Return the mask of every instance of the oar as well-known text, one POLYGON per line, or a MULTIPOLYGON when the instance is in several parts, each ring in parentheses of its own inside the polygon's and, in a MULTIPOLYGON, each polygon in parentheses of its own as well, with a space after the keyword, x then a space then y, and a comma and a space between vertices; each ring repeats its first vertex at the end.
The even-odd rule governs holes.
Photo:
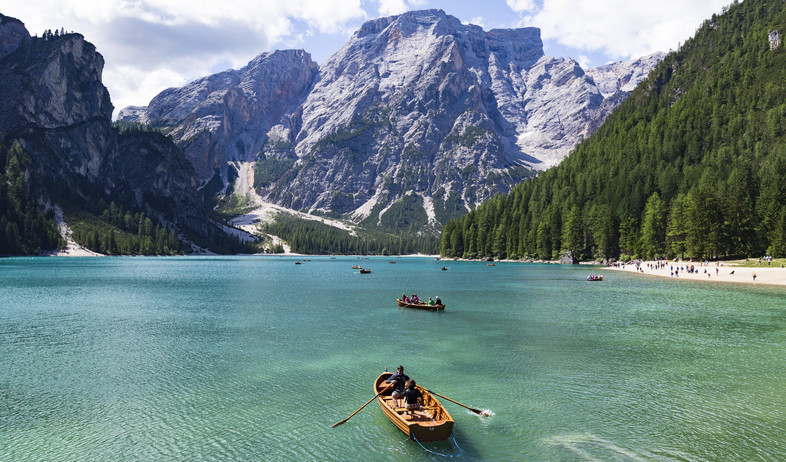
POLYGON ((451 402, 466 408, 475 413, 482 416, 488 416, 490 415, 486 412, 482 411, 478 409, 472 408, 442 395, 435 392, 429 389, 427 389, 428 392, 434 395, 438 396, 451 402))
POLYGON ((392 386, 392 384, 387 386, 376 395, 370 399, 363 405, 350 415, 346 418, 330 426, 333 428, 343 424, 356 414, 372 401, 380 395, 385 391, 392 386))

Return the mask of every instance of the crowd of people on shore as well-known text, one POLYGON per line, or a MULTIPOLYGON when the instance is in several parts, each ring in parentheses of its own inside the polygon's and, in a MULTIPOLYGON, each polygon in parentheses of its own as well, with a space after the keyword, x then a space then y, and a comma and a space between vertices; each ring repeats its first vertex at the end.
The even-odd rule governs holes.
MULTIPOLYGON (((644 262, 637 260, 629 262, 615 262, 606 266, 611 268, 622 269, 626 269, 626 266, 633 266, 636 272, 645 273, 645 267, 649 272, 664 271, 668 270, 669 277, 680 277, 680 273, 685 274, 694 275, 705 274, 708 278, 712 278, 713 274, 717 277, 721 276, 720 271, 721 262, 717 261, 713 262, 706 260, 696 263, 677 260, 671 261, 664 259, 659 259, 651 262, 644 262), (710 268, 714 265, 714 271, 710 268)), ((766 256, 758 259, 759 266, 764 261, 771 266, 772 257, 766 256)), ((730 276, 735 275, 735 270, 723 274, 730 276)), ((755 283, 757 277, 755 270, 752 274, 752 278, 755 283)))

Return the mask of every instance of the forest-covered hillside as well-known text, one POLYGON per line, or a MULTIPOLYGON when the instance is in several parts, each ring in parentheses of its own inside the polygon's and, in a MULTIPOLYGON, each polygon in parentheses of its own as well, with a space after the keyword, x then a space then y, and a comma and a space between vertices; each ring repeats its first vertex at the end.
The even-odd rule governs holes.
POLYGON ((29 158, 17 143, 8 149, 0 143, 0 255, 9 254, 37 254, 43 250, 56 248, 65 245, 55 222, 53 214, 48 216, 42 213, 32 194, 28 168, 29 158))
POLYGON ((582 143, 560 165, 516 187, 510 194, 493 198, 465 216, 446 224, 439 245, 443 257, 555 258, 568 249, 585 261, 600 258, 654 257, 713 258, 767 254, 786 256, 786 53, 782 44, 786 28, 786 7, 783 1, 748 0, 733 4, 700 25, 694 37, 666 57, 626 101, 611 114, 597 132, 582 143))

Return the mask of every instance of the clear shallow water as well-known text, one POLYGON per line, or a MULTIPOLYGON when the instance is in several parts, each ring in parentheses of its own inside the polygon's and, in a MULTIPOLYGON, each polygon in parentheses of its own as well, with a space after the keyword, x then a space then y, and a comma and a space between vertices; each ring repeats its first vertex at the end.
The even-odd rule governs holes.
MULTIPOLYGON (((491 410, 493 415, 484 419, 443 400, 456 421, 455 438, 464 451, 460 460, 677 460, 681 461, 786 460, 786 289, 675 282, 607 271, 604 283, 587 283, 584 278, 597 269, 547 265, 436 261, 425 258, 393 258, 315 257, 299 266, 294 257, 176 258, 0 258, 0 461, 91 460, 238 460, 437 460, 393 427, 373 402, 338 428, 329 428, 372 398, 371 383, 382 370, 401 364, 420 384, 471 407, 491 410), (441 297, 448 307, 441 313, 396 308, 395 298, 404 292, 441 297), (351 265, 371 266, 373 274, 361 275, 351 265)), ((428 448, 447 453, 458 452, 450 443, 435 443, 428 448)))

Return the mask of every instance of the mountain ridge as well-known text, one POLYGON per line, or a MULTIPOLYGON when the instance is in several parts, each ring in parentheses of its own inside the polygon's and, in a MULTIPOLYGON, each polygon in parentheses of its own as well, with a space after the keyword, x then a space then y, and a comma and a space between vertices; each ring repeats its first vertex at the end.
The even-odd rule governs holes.
POLYGON ((506 196, 496 197, 461 218, 447 223, 441 235, 441 254, 447 257, 556 259, 566 251, 583 260, 680 259, 702 260, 786 255, 786 193, 782 179, 786 174, 786 91, 786 52, 777 38, 786 28, 786 12, 782 2, 748 0, 725 7, 722 14, 706 19, 680 49, 667 55, 591 137, 579 144, 565 161, 532 180, 518 185, 506 196))
MULTIPOLYGON (((131 130, 121 131, 114 127, 111 119, 113 108, 109 94, 102 82, 104 58, 81 34, 46 31, 43 37, 31 37, 21 21, 0 14, 0 124, 0 157, 19 159, 23 171, 6 172, 10 178, 21 175, 23 184, 18 187, 47 214, 50 223, 54 223, 53 207, 57 205, 90 222, 88 235, 97 236, 100 222, 102 242, 97 238, 92 241, 110 253, 120 252, 124 244, 146 253, 179 251, 178 238, 184 242, 196 238, 211 245, 212 222, 205 212, 192 164, 186 161, 181 150, 159 133, 131 130), (122 230, 103 221, 101 215, 110 209, 115 214, 124 212, 143 220, 151 216, 163 231, 157 231, 153 224, 118 245, 116 238, 122 230), (159 232, 160 247, 148 241, 153 232, 159 232)), ((17 208, 15 198, 0 197, 0 211, 17 208)), ((17 210, 26 230, 29 210, 17 210)), ((6 250, 30 252, 33 247, 22 244, 6 250)))
MULTIPOLYGON (((226 194, 233 192, 231 162, 254 162, 265 183, 253 185, 261 197, 273 203, 298 210, 325 213, 372 225, 383 221, 380 213, 400 206, 403 199, 414 194, 422 209, 433 207, 436 227, 537 172, 559 162, 577 142, 592 133, 661 55, 586 73, 574 60, 544 57, 539 28, 484 30, 478 26, 464 24, 441 10, 422 10, 365 22, 343 47, 318 67, 302 49, 300 66, 290 60, 283 69, 300 69, 291 88, 301 97, 280 101, 281 115, 256 125, 241 122, 247 112, 231 110, 230 88, 236 90, 235 100, 243 100, 246 90, 237 85, 210 92, 209 80, 226 74, 207 76, 178 89, 169 89, 156 96, 146 108, 136 107, 120 110, 119 119, 149 123, 173 136, 194 164, 202 186, 218 176, 226 194), (179 92, 201 100, 186 114, 183 103, 167 99, 179 92), (243 135, 222 136, 232 130, 243 135)), ((288 87, 284 74, 270 70, 267 75, 273 87, 288 87)), ((254 59, 261 65, 278 51, 261 54, 254 59)))

